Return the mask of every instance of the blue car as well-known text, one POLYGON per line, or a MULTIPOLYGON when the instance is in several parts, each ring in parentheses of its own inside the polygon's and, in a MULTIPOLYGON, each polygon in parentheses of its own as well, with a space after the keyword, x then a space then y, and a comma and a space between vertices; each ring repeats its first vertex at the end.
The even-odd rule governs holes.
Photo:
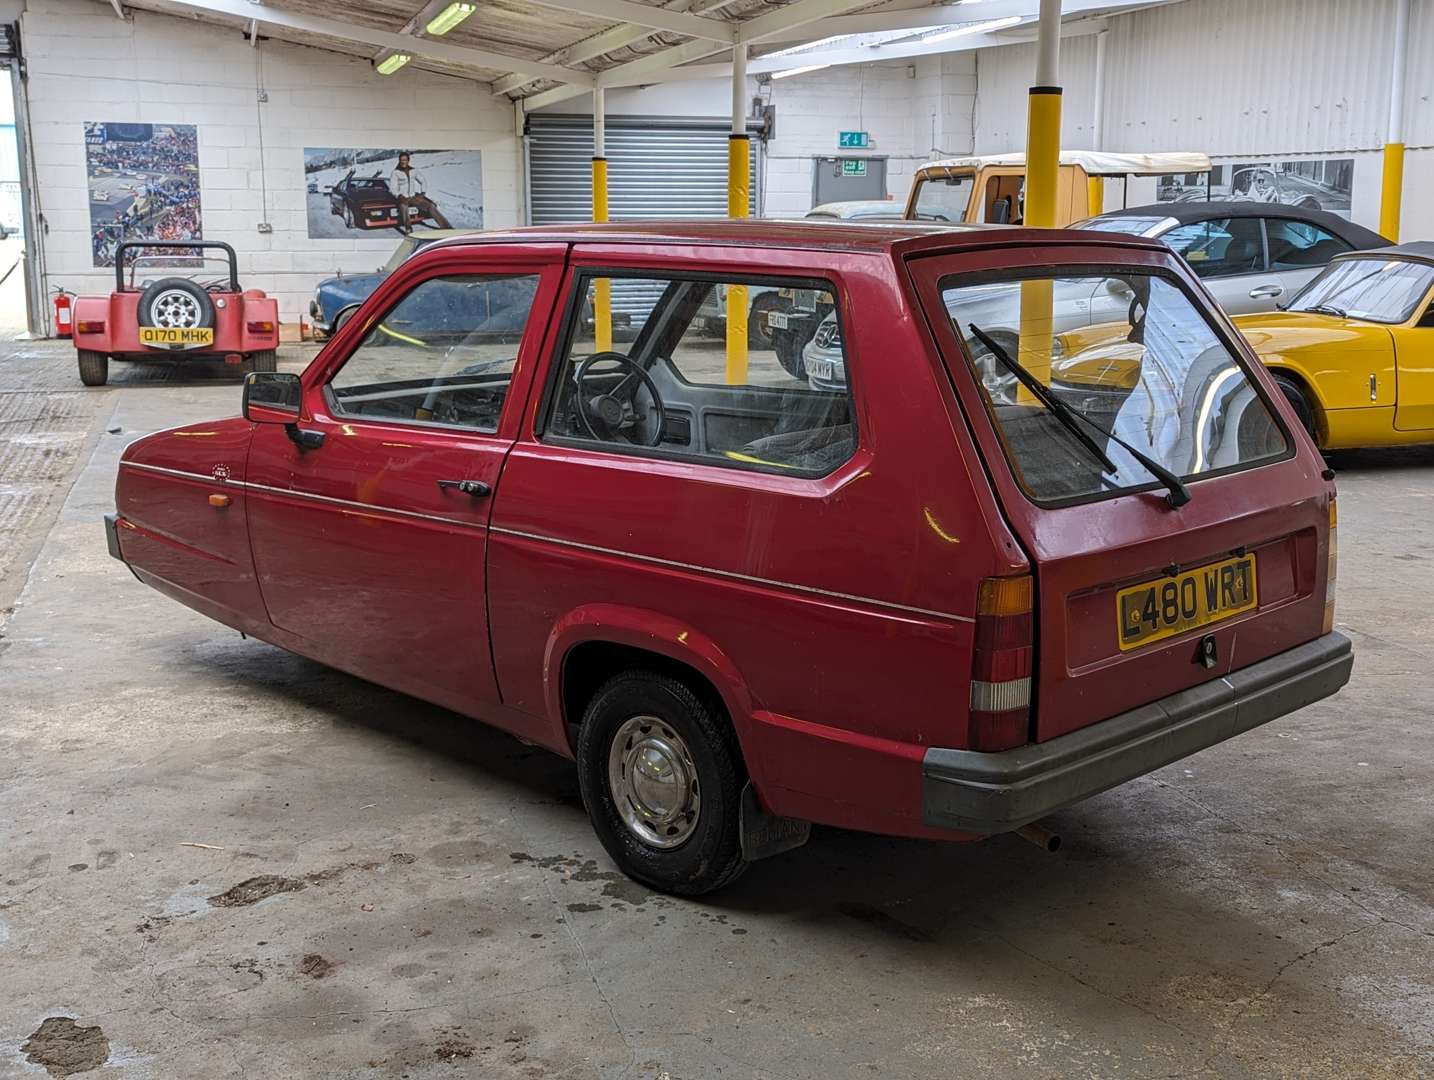
POLYGON ((340 275, 320 282, 308 309, 319 337, 330 337, 403 261, 426 244, 445 237, 464 234, 473 230, 428 230, 415 233, 403 239, 383 267, 373 273, 348 276, 340 275))

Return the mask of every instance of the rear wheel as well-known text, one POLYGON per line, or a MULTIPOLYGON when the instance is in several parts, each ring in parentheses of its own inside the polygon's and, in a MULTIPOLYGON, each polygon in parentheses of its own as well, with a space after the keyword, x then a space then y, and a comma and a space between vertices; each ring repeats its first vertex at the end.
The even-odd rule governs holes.
POLYGON ((79 350, 78 355, 78 365, 80 377, 83 384, 87 386, 104 386, 107 382, 109 358, 107 354, 88 350, 79 350))
POLYGON ((1298 417, 1300 423, 1317 445, 1319 440, 1315 418, 1314 407, 1303 387, 1295 380, 1279 373, 1272 373, 1274 380, 1298 417))
POLYGON ((577 747, 581 794, 599 840, 624 873, 659 890, 679 895, 698 895, 716 890, 734 880, 745 869, 740 840, 740 795, 747 776, 728 720, 684 683, 668 676, 638 669, 615 676, 596 693, 585 711, 577 747))
POLYGON ((249 362, 251 370, 255 372, 273 372, 277 370, 277 357, 276 350, 264 350, 250 354, 249 362))

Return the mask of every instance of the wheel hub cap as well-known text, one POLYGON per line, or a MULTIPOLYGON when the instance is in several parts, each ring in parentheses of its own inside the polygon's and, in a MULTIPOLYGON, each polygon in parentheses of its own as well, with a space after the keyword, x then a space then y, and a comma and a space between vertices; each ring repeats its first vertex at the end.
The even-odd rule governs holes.
POLYGON ((682 738, 671 728, 655 716, 635 716, 624 723, 615 735, 609 753, 609 784, 621 819, 632 834, 650 846, 663 849, 675 848, 691 837, 700 813, 700 794, 694 761, 682 738))
POLYGON ((155 297, 151 305, 151 314, 154 325, 165 328, 192 328, 197 326, 199 321, 199 305, 191 295, 179 290, 166 290, 155 297))

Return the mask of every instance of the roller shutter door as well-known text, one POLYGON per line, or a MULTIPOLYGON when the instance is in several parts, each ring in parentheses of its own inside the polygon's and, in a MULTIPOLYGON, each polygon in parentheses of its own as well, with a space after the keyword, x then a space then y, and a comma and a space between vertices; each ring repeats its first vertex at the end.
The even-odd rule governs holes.
MULTIPOLYGON (((725 217, 727 212, 727 159, 730 122, 719 120, 686 120, 608 118, 605 135, 609 180, 609 211, 612 221, 682 217, 725 217)), ((528 164, 530 221, 534 226, 591 221, 591 191, 592 117, 531 115, 528 119, 528 164)), ((752 138, 751 215, 759 213, 761 139, 752 138)))

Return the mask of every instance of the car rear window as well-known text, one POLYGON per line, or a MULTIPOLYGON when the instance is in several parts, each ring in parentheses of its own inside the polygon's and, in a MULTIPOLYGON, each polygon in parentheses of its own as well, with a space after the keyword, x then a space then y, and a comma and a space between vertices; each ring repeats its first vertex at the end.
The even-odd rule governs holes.
POLYGON ((1292 444, 1240 359, 1217 335, 1202 309, 1171 277, 1131 270, 1075 272, 1062 268, 1062 277, 996 275, 950 278, 941 282, 943 301, 966 348, 966 358, 979 381, 1016 477, 1033 500, 1045 504, 1081 501, 1156 486, 1160 481, 1140 459, 1142 455, 1185 481, 1287 457, 1292 444))

